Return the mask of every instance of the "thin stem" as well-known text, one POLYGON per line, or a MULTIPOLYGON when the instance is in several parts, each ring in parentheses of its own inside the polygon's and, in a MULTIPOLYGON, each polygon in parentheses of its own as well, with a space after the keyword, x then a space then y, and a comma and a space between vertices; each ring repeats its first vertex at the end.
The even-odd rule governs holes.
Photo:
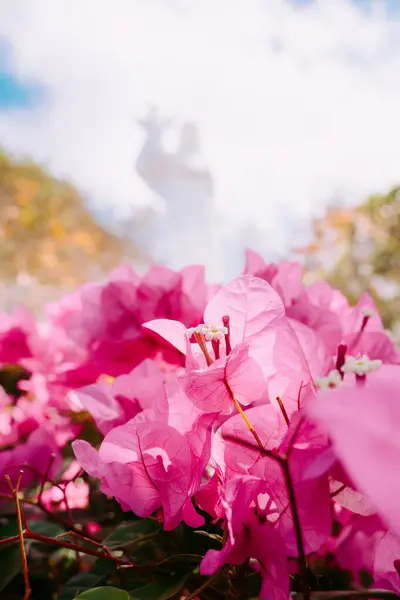
MULTIPOLYGON (((59 539, 68 535, 73 536, 86 542, 94 545, 100 548, 112 559, 114 558, 114 557, 110 549, 105 545, 101 543, 86 537, 85 536, 70 530, 70 531, 65 532, 60 534, 56 536, 56 539, 59 539)), ((138 539, 142 539, 144 538, 140 538, 138 539)))
MULTIPOLYGON (((42 502, 35 501, 21 498, 19 503, 25 504, 42 511, 51 520, 61 525, 67 530, 71 530, 77 535, 81 533, 81 532, 73 523, 68 520, 64 519, 56 513, 51 511, 44 506, 42 502)), ((5 498, 13 500, 13 495, 0 492, 0 498, 5 498)), ((86 536, 87 537, 92 539, 92 541, 98 541, 95 536, 93 536, 87 532, 83 526, 83 530, 86 536)))
POLYGON ((14 498, 16 506, 20 548, 21 557, 25 587, 24 600, 29 600, 32 592, 30 584, 28 567, 25 547, 24 532, 22 511, 19 500, 19 488, 22 476, 24 471, 20 471, 15 489, 13 486, 9 475, 5 475, 5 478, 14 498))
POLYGON ((300 409, 301 395, 303 387, 303 381, 301 381, 298 394, 297 401, 297 407, 299 411, 300 409))
POLYGON ((276 397, 278 404, 284 419, 287 426, 288 428, 290 425, 290 421, 285 408, 282 401, 280 397, 276 397))
MULTIPOLYGON (((226 441, 232 442, 254 451, 260 451, 263 456, 271 456, 273 452, 267 450, 263 447, 261 448, 253 443, 246 440, 240 439, 242 438, 237 438, 231 435, 226 435, 222 434, 222 438, 226 441)), ((276 458, 278 459, 281 457, 277 456, 276 458)))
POLYGON ((285 458, 280 461, 284 475, 289 498, 289 502, 291 507, 295 532, 297 548, 298 548, 299 559, 300 577, 303 596, 303 600, 310 600, 310 592, 308 580, 307 566, 306 562, 304 544, 299 515, 293 482, 291 476, 288 460, 285 458))
POLYGON ((36 533, 27 528, 25 534, 25 538, 35 540, 44 543, 73 550, 85 554, 101 558, 111 558, 116 565, 133 567, 137 567, 138 565, 124 560, 117 557, 108 555, 106 551, 99 551, 89 548, 80 546, 76 544, 58 539, 45 536, 36 533))
MULTIPOLYGON (((27 464, 22 464, 18 465, 10 465, 9 469, 16 469, 25 471, 29 471, 35 475, 38 479, 42 480, 44 476, 42 472, 27 464)), ((49 482, 52 486, 56 487, 62 491, 63 491, 63 487, 50 478, 47 478, 47 482, 49 482)))
POLYGON ((227 390, 239 413, 242 417, 246 424, 246 425, 253 436, 257 444, 258 448, 261 452, 264 452, 264 446, 260 438, 245 413, 242 409, 239 403, 233 393, 230 387, 226 377, 225 376, 224 383, 227 390))
POLYGON ((51 454, 49 462, 45 473, 43 477, 38 497, 38 502, 40 505, 45 485, 47 482, 50 471, 55 459, 55 453, 51 454))
POLYGON ((4 544, 7 544, 12 542, 17 541, 21 538, 20 537, 19 535, 14 535, 16 536, 11 536, 6 538, 0 539, 0 546, 4 544))
POLYGON ((199 587, 193 592, 189 595, 187 596, 185 600, 192 600, 208 587, 210 587, 219 577, 222 571, 218 571, 199 587))
POLYGON ((303 417, 301 416, 298 421, 293 430, 288 444, 288 448, 286 452, 285 458, 288 460, 293 450, 295 441, 298 433, 302 424, 303 424, 303 417))
MULTIPOLYGON (((281 465, 289 498, 289 503, 291 507, 294 527, 298 552, 298 556, 300 571, 300 575, 303 597, 304 600, 310 600, 310 592, 308 582, 308 577, 303 538, 302 533, 298 509, 292 480, 289 467, 288 457, 292 446, 290 446, 287 456, 280 456, 270 451, 263 448, 262 451, 263 456, 267 456, 275 460, 281 465)), ((252 444, 243 440, 227 435, 222 438, 255 450, 258 449, 252 444)), ((300 424, 299 420, 291 441, 293 440, 300 424)))
POLYGON ((264 450, 264 447, 260 438, 244 412, 241 407, 235 396, 232 395, 232 398, 235 405, 238 411, 244 420, 249 430, 255 439, 257 443, 259 449, 262 451, 264 450))

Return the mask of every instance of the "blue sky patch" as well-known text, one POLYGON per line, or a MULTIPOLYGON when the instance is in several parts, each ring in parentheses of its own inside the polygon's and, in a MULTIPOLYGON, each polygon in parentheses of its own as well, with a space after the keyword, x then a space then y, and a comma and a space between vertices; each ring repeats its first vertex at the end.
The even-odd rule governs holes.
MULTIPOLYGON (((386 8, 389 15, 393 15, 400 14, 400 0, 379 0, 386 8)), ((373 4, 374 0, 351 0, 360 8, 369 11, 373 4)), ((316 0, 291 0, 295 4, 305 6, 311 4, 316 0)))
POLYGON ((43 101, 45 93, 44 87, 37 83, 21 80, 17 78, 13 72, 12 65, 12 51, 7 41, 0 39, 0 110, 19 109, 29 109, 34 107, 43 101))

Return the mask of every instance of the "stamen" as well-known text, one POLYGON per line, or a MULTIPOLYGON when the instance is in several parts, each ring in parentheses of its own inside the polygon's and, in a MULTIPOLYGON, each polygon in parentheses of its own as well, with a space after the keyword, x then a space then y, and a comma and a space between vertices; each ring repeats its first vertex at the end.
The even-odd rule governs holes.
POLYGON ((222 317, 223 324, 225 328, 226 326, 227 332, 225 335, 226 355, 228 356, 232 350, 230 340, 230 316, 226 315, 222 317))
POLYGON ((276 397, 276 399, 280 408, 282 414, 287 426, 289 427, 290 425, 290 421, 285 408, 282 401, 280 397, 276 397))
POLYGON ((361 333, 363 332, 370 318, 374 315, 374 311, 371 309, 367 307, 363 308, 360 311, 363 316, 360 332, 361 333))
POLYGON ((343 378, 342 373, 335 369, 331 371, 326 377, 318 378, 315 379, 315 383, 317 387, 321 390, 326 390, 339 387, 343 382, 343 378))
POLYGON ((210 355, 206 346, 206 344, 204 338, 202 334, 197 332, 194 332, 194 336, 196 340, 205 357, 207 364, 207 366, 210 366, 213 362, 213 360, 210 355))
POLYGON ((212 345, 216 361, 217 360, 220 358, 220 340, 218 339, 213 339, 212 341, 212 345))
POLYGON ((336 369, 340 374, 342 380, 344 378, 344 374, 342 370, 342 368, 344 365, 346 361, 347 345, 343 343, 342 343, 338 345, 337 354, 336 365, 336 369))
POLYGON ((367 308, 361 309, 361 313, 363 317, 360 329, 357 334, 351 345, 351 350, 355 348, 359 342, 362 335, 368 323, 370 318, 373 316, 374 312, 370 309, 366 307, 367 308))

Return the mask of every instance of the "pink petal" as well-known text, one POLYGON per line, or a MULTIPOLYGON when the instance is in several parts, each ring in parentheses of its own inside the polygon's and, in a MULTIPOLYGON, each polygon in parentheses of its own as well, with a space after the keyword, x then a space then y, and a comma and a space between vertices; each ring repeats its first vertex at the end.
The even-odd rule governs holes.
POLYGON ((221 323, 223 315, 229 315, 230 321, 232 347, 239 344, 244 340, 251 340, 253 344, 263 335, 274 322, 284 315, 285 310, 281 299, 272 287, 264 281, 250 275, 243 275, 232 281, 218 292, 211 300, 207 306, 204 315, 205 322, 210 325, 217 325, 221 323))
POLYGON ((337 390, 309 404, 306 409, 311 418, 324 427, 331 437, 336 454, 342 461, 351 478, 361 491, 367 494, 375 506, 377 511, 396 532, 400 533, 400 513, 398 509, 398 499, 400 495, 400 480, 397 475, 400 462, 400 438, 398 434, 398 426, 400 422, 399 384, 382 381, 379 385, 371 384, 362 389, 356 387, 337 390))
POLYGON ((158 319, 146 322, 141 326, 157 334, 177 349, 183 354, 186 355, 187 351, 187 335, 185 326, 181 322, 167 319, 158 319))

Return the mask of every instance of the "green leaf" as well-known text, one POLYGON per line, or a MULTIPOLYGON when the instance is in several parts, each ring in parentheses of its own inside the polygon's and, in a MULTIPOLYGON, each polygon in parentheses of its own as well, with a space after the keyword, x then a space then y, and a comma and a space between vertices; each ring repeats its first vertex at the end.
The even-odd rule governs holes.
POLYGON ((71 578, 63 587, 58 596, 58 600, 73 600, 77 594, 98 586, 105 582, 110 575, 115 571, 115 567, 112 561, 104 558, 100 558, 95 563, 92 569, 78 574, 71 578))
POLYGON ((34 533, 48 537, 55 538, 60 534, 65 532, 65 529, 58 524, 46 521, 38 521, 34 522, 28 522, 29 527, 34 533))
POLYGON ((12 542, 1 547, 0 552, 0 591, 2 591, 14 578, 22 569, 22 565, 19 542, 12 542))
POLYGON ((183 570, 187 571, 190 570, 190 573, 193 569, 193 566, 199 564, 202 559, 203 559, 203 555, 191 554, 176 554, 168 557, 157 564, 157 568, 161 568, 166 567, 169 572, 178 571, 182 572, 183 570))
POLYGON ((137 542, 148 537, 157 534, 160 530, 160 526, 158 522, 150 519, 142 519, 131 523, 122 525, 118 527, 109 535, 103 540, 103 544, 107 546, 111 549, 125 547, 137 542))
POLYGON ((17 520, 13 518, 13 519, 10 520, 5 524, 0 527, 0 539, 1 539, 18 535, 18 525, 17 520))
MULTIPOLYGON (((34 521, 28 523, 30 529, 35 533, 48 537, 54 538, 65 531, 62 527, 57 524, 51 522, 45 521, 34 521)), ((6 524, 0 527, 0 539, 3 538, 18 535, 18 524, 16 519, 12 519, 6 524)), ((30 540, 29 539, 30 543, 34 543, 37 541, 30 540)))
POLYGON ((190 574, 186 572, 186 574, 175 575, 146 585, 130 592, 131 596, 133 600, 168 600, 180 591, 184 585, 190 574))
MULTIPOLYGON (((0 546, 0 591, 2 591, 14 578, 22 569, 22 565, 19 541, 14 541, 0 546)), ((13 519, 0 527, 0 539, 2 539, 18 535, 18 525, 16 519, 13 519)))
POLYGON ((99 587, 88 590, 76 596, 76 600, 132 600, 132 596, 126 591, 121 589, 110 586, 106 586, 102 587, 99 587))

